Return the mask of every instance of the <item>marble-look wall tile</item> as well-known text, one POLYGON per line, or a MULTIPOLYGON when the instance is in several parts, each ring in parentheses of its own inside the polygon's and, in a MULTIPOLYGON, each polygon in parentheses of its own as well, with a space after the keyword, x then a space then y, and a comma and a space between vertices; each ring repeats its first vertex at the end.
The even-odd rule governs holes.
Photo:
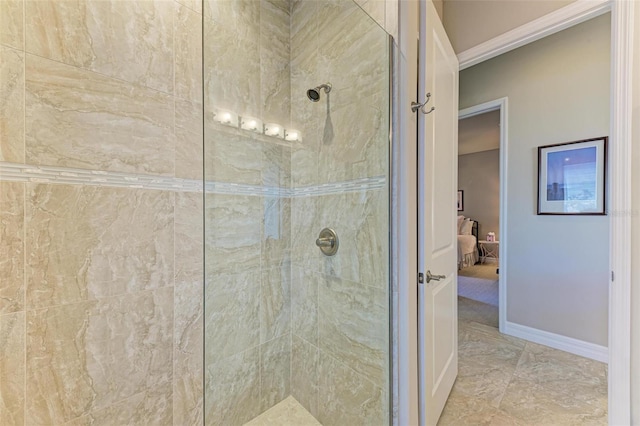
POLYGON ((261 412, 265 411, 285 399, 291 392, 290 382, 291 366, 291 336, 286 334, 261 345, 260 349, 261 359, 261 412))
POLYGON ((293 334, 315 345, 318 345, 318 298, 319 275, 309 271, 305 268, 297 265, 292 265, 291 276, 291 325, 293 334))
POLYGON ((260 288, 259 269, 249 269, 249 270, 229 273, 223 272, 216 273, 212 278, 207 279, 205 291, 205 327, 207 339, 205 343, 205 362, 207 366, 217 360, 235 355, 259 344, 260 338, 260 288))
POLYGON ((354 0, 377 24, 384 29, 385 23, 386 0, 354 0))
POLYGON ((360 284, 328 276, 321 276, 318 293, 318 309, 319 347, 321 351, 333 357, 368 379, 382 389, 387 386, 388 371, 389 326, 387 292, 360 284))
POLYGON ((175 292, 175 313, 173 361, 173 411, 178 424, 186 424, 193 425, 202 424, 203 408, 203 388, 202 384, 203 364, 203 314, 202 305, 203 297, 202 282, 192 284, 176 283, 175 292))
MULTIPOLYGON (((389 227, 388 216, 388 193, 385 189, 364 191, 321 196, 317 198, 318 211, 313 227, 316 234, 325 226, 335 230, 340 240, 340 245, 337 255, 329 257, 325 256, 315 247, 309 247, 308 242, 304 248, 311 255, 305 259, 308 269, 384 290, 389 288, 388 231, 389 227)), ((304 213, 293 211, 294 219, 304 213)), ((298 249, 294 240, 294 250, 298 249)))
POLYGON ((175 105, 175 177, 201 180, 203 176, 203 108, 201 104, 186 101, 176 100, 175 105))
POLYGON ((389 160, 389 118, 388 95, 377 94, 372 96, 360 97, 359 101, 342 107, 331 107, 331 111, 326 114, 326 121, 323 126, 331 126, 331 139, 320 144, 318 159, 318 175, 326 182, 337 182, 360 178, 387 175, 389 160), (352 123, 359 123, 355 127, 352 123))
POLYGON ((24 21, 23 17, 24 5, 24 0, 2 0, 0 3, 0 44, 13 47, 17 49, 23 49, 24 41, 24 21))
POLYGON ((260 264, 261 231, 262 227, 262 198, 257 196, 238 196, 215 194, 207 194, 205 200, 205 242, 206 276, 211 279, 224 272, 245 272, 249 270, 259 270, 260 264))
MULTIPOLYGON (((204 36, 204 79, 206 98, 206 104, 218 108, 227 109, 239 114, 256 117, 260 117, 261 112, 260 65, 260 49, 259 38, 254 35, 248 36, 243 33, 244 28, 240 22, 229 21, 225 24, 205 18, 204 36), (230 22, 235 26, 229 27, 230 22)), ((237 4, 241 1, 215 1, 217 5, 237 4)), ((255 27, 259 27, 259 20, 254 20, 248 27, 255 31, 255 27)), ((259 14, 259 1, 249 0, 245 3, 256 5, 259 14)))
POLYGON ((275 267, 268 269, 262 269, 261 295, 260 308, 260 342, 264 343, 278 337, 290 334, 291 324, 291 300, 290 263, 285 263, 279 267, 275 267))
POLYGON ((188 7, 177 3, 175 15, 175 93, 176 97, 200 104, 203 102, 202 83, 202 16, 188 7))
POLYGON ((262 160, 263 164, 261 170, 261 181, 262 185, 272 187, 289 188, 291 180, 291 148, 287 146, 281 145, 274 143, 261 143, 262 153, 262 160))
POLYGON ((318 9, 321 3, 317 1, 291 0, 290 10, 291 22, 290 27, 291 47, 292 77, 297 77, 312 76, 316 70, 318 65, 317 51, 318 47, 318 9))
POLYGON ((260 19, 261 6, 260 1, 252 0, 239 0, 231 1, 209 0, 203 0, 204 14, 206 18, 218 24, 234 30, 240 37, 249 39, 257 43, 259 39, 260 29, 258 24, 260 19))
POLYGON ((319 351, 317 347, 298 337, 294 334, 292 338, 291 371, 291 394, 303 407, 313 415, 317 417, 318 411, 318 375, 319 351))
MULTIPOLYGON (((25 85, 24 78, 24 53, 4 46, 0 46, 0 161, 16 162, 20 163, 24 162, 24 89, 25 85)), ((6 7, 2 0, 0 7, 6 7)))
POLYGON ((176 425, 200 425, 203 421, 203 331, 204 272, 203 259, 203 227, 202 223, 203 207, 202 193, 176 193, 175 226, 175 261, 176 265, 174 295, 174 366, 173 389, 173 412, 176 425))
POLYGON ((25 392, 25 312, 18 312, 10 314, 0 315, 0 424, 8 426, 24 426, 25 392))
POLYGON ((315 417, 324 425, 380 425, 386 423, 388 416, 386 412, 386 396, 382 389, 324 352, 320 350, 319 361, 319 371, 318 412, 315 417))
MULTIPOLYGON (((170 96, 94 73, 27 54, 26 63, 26 163, 126 172, 173 175, 174 171, 175 144, 173 135, 174 105, 170 96)), ((28 2, 32 4, 45 2, 28 2)))
MULTIPOLYGON (((123 425, 159 425, 168 426, 172 424, 173 417, 171 400, 172 392, 170 382, 151 389, 139 393, 103 409, 94 411, 88 415, 76 419, 64 424, 67 426, 100 426, 123 425)), ((176 425, 185 426, 195 426, 202 423, 188 423, 184 419, 176 418, 176 425)))
POLYGON ((291 30, 290 55, 291 63, 290 67, 291 81, 291 126, 302 133, 303 143, 293 146, 291 156, 292 187, 312 185, 319 182, 317 173, 318 167, 318 155, 320 140, 320 121, 321 113, 326 110, 327 97, 322 97, 320 102, 314 103, 309 101, 306 95, 306 91, 319 85, 329 82, 326 77, 318 74, 318 26, 316 18, 320 2, 312 1, 291 1, 291 30))
POLYGON ((248 135, 235 132, 216 131, 215 127, 207 125, 205 132, 205 159, 205 180, 255 185, 259 185, 262 181, 263 159, 263 145, 248 135))
POLYGON ((188 7, 194 11, 201 14, 202 12, 202 0, 176 0, 176 2, 183 5, 188 7))
POLYGON ((333 85, 326 111, 322 111, 321 130, 323 137, 320 147, 319 174, 330 182, 384 174, 388 163, 384 154, 388 151, 389 81, 388 39, 385 32, 351 2, 327 2, 322 4, 318 35, 319 70, 333 85), (368 94, 363 98, 362 93, 368 94))
POLYGON ((27 400, 26 424, 35 425, 60 424, 108 407, 144 391, 171 382, 172 369, 173 287, 159 289, 94 301, 65 305, 27 312, 27 400))
POLYGON ((290 41, 290 31, 289 0, 260 0, 260 42, 261 98, 262 103, 261 118, 267 122, 275 122, 287 126, 290 118, 290 51, 289 47, 290 41))
POLYGON ((27 304, 30 309, 77 302, 172 285, 174 271, 173 194, 169 192, 88 186, 28 184, 26 198, 27 304))
POLYGON ((241 425, 260 414, 260 351, 258 346, 228 358, 219 358, 206 366, 205 424, 214 426, 241 425))
POLYGON ((173 411, 177 425, 201 425, 203 420, 203 344, 203 284, 200 282, 176 284, 174 297, 175 305, 174 343, 173 392, 173 411))
POLYGON ((389 60, 386 53, 388 40, 386 33, 373 21, 353 2, 337 1, 319 2, 318 18, 318 71, 333 84, 331 95, 331 107, 335 108, 356 101, 362 93, 376 93, 383 87, 388 85, 388 76, 389 60))
MULTIPOLYGON (((389 81, 388 39, 386 33, 353 2, 331 1, 327 2, 297 2, 292 4, 291 47, 291 92, 292 126, 298 126, 305 136, 304 148, 295 149, 291 158, 298 157, 292 163, 292 183, 294 187, 327 182, 333 182, 385 174, 388 162, 389 81), (329 81, 333 88, 316 103, 309 102, 304 94, 307 89, 329 81), (362 99, 362 93, 368 93, 366 99, 362 99)), ((371 0, 366 4, 375 4, 380 11, 379 15, 384 19, 384 2, 371 0)))
MULTIPOLYGON (((329 226, 329 223, 322 225, 322 228, 317 228, 318 224, 318 197, 297 197, 291 199, 291 253, 292 261, 311 268, 312 262, 317 263, 319 250, 315 243, 321 230, 325 227, 329 226)), ((316 266, 314 270, 319 270, 319 266, 316 266)), ((329 208, 333 209, 333 205, 329 208)))
POLYGON ((262 234, 261 264, 263 269, 268 269, 276 267, 280 267, 290 262, 291 240, 291 199, 280 196, 263 197, 263 211, 262 234))
POLYGON ((0 275, 2 282, 0 286, 0 315, 24 310, 24 255, 25 251, 24 242, 24 183, 0 182, 0 275))
POLYGON ((50 59, 83 68, 132 83, 152 88, 168 93, 173 93, 173 24, 174 2, 169 0, 130 1, 125 2, 113 1, 88 0, 80 2, 60 1, 27 1, 25 13, 26 41, 26 51, 50 59))
MULTIPOLYGON (((183 284, 187 286, 198 283, 203 289, 204 275, 203 255, 204 249, 204 230, 202 218, 204 213, 203 198, 201 193, 195 193, 177 192, 175 196, 175 280, 176 286, 183 284)), ((195 310, 191 308, 186 310, 190 312, 195 310)), ((193 305, 192 308, 198 307, 199 305, 193 305)), ((200 307, 202 298, 200 297, 200 307)))

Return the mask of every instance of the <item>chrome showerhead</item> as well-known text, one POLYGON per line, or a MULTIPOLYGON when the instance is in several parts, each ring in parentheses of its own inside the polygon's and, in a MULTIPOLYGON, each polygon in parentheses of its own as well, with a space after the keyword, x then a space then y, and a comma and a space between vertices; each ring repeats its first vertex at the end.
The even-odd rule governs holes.
POLYGON ((313 102, 318 102, 320 98, 320 92, 323 88, 326 95, 330 92, 332 87, 330 83, 326 83, 319 86, 315 88, 307 90, 307 95, 309 99, 313 102))

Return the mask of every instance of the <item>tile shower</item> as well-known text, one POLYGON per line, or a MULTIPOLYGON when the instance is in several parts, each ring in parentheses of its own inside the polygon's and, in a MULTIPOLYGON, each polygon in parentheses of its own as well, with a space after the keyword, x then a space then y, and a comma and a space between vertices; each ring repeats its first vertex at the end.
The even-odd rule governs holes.
POLYGON ((311 1, 270 0, 0 1, 0 425, 116 424, 191 425, 242 424, 291 396, 323 424, 386 424, 389 414, 389 276, 388 263, 389 48, 387 34, 372 18, 385 24, 384 2, 366 1, 362 8, 349 0, 311 1), (222 111, 299 131, 297 140, 268 136, 219 119, 222 111), (338 255, 326 258, 314 243, 324 226, 335 228, 341 241, 338 255), (333 91, 310 103, 305 91, 330 81, 333 91))

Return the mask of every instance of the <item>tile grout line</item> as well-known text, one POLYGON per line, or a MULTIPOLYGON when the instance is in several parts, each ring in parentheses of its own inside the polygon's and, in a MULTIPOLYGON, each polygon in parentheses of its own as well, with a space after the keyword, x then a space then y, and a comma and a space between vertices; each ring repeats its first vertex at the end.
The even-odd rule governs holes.
POLYGON ((528 342, 527 341, 522 349, 522 351, 514 369, 511 375, 503 393, 502 394, 498 403, 498 410, 503 410, 501 408, 502 402, 507 393, 509 385, 510 385, 514 378, 519 365, 525 355, 528 346, 528 342))

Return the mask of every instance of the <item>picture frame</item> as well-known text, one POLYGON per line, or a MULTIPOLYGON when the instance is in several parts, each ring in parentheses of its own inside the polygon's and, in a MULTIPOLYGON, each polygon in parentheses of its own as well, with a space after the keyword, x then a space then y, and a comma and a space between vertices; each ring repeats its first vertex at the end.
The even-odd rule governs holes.
POLYGON ((607 148, 608 136, 538 147, 538 215, 606 215, 606 184, 607 162, 607 148))
POLYGON ((457 210, 459 211, 463 211, 464 209, 463 203, 464 199, 463 194, 463 190, 458 190, 457 195, 457 210))

